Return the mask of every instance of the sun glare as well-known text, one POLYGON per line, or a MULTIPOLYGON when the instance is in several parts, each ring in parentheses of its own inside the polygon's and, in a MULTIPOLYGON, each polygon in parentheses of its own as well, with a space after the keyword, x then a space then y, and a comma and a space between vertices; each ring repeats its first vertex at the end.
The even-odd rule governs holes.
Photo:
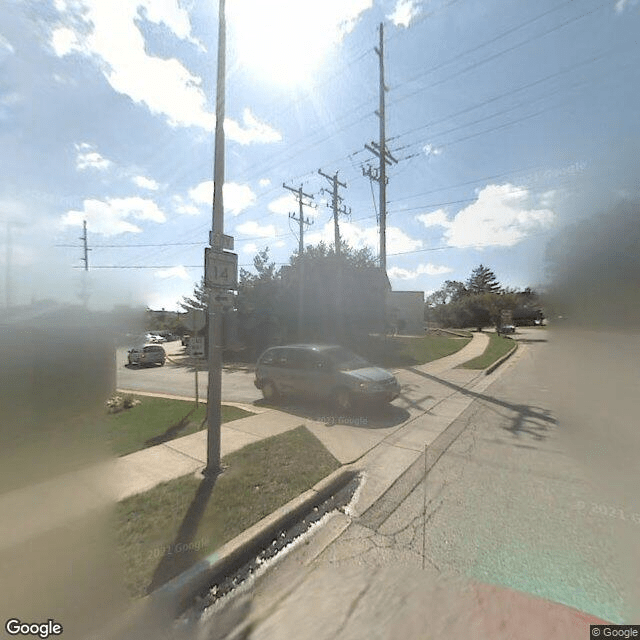
POLYGON ((320 68, 331 47, 341 38, 342 32, 331 13, 323 3, 300 0, 282 0, 278 2, 266 2, 262 0, 239 0, 229 4, 228 15, 229 32, 234 41, 233 46, 240 67, 251 71, 263 80, 283 85, 305 84, 320 68))

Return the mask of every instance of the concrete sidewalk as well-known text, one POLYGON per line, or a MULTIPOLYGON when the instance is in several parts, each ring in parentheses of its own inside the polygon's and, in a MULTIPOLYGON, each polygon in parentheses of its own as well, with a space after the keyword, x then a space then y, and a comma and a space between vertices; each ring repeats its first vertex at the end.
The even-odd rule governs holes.
MULTIPOLYGON (((230 403, 252 411, 255 415, 224 424, 221 428, 221 456, 265 438, 305 425, 342 464, 356 463, 367 471, 368 477, 357 507, 361 513, 410 465, 423 450, 474 398, 463 393, 471 385, 489 383, 494 376, 482 376, 482 372, 454 368, 482 353, 488 342, 488 335, 474 334, 472 341, 457 353, 424 365, 396 371, 403 388, 402 396, 380 416, 350 416, 345 420, 328 420, 326 416, 299 415, 268 408, 230 403), (385 420, 392 422, 399 417, 405 420, 385 427, 385 420)), ((0 549, 53 529, 67 522, 108 504, 148 490, 160 483, 202 470, 206 463, 206 430, 105 462, 99 465, 0 495, 0 511, 5 516, 0 522, 0 549)))

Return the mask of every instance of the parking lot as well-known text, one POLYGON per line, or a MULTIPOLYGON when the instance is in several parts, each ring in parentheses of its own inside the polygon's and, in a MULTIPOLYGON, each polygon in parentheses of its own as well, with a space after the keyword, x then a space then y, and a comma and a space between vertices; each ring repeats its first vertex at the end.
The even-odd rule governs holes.
MULTIPOLYGON (((184 358, 185 349, 178 340, 162 344, 168 356, 165 366, 140 367, 127 365, 127 348, 117 349, 117 388, 126 390, 168 394, 195 398, 195 386, 196 368, 184 358)), ((263 396, 253 383, 253 371, 249 369, 225 368, 222 375, 222 393, 223 401, 231 402, 252 403, 263 396)), ((199 397, 206 398, 208 378, 206 368, 206 363, 202 362, 203 369, 198 372, 199 397)))

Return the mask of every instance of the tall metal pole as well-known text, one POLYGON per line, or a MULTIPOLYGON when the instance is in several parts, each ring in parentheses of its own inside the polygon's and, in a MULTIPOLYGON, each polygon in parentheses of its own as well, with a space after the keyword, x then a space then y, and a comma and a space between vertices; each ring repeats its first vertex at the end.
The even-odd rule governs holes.
POLYGON ((379 134, 379 161, 380 223, 380 267, 386 275, 386 162, 386 153, 385 108, 385 93, 386 89, 384 79, 384 48, 383 23, 380 23, 379 30, 379 47, 376 51, 379 57, 379 70, 380 76, 379 85, 379 119, 380 123, 379 134))
MULTIPOLYGON (((209 262, 205 259, 205 280, 208 284, 208 393, 207 412, 208 422, 207 445, 207 465, 203 473, 209 477, 215 477, 220 474, 221 432, 222 330, 222 304, 217 298, 215 287, 210 285, 209 262)), ((212 231, 210 235, 210 245, 213 251, 222 251, 222 237, 224 226, 223 188, 225 175, 224 158, 225 74, 226 31, 225 0, 219 0, 219 14, 216 105, 215 141, 214 156, 214 180, 212 222, 212 231)))

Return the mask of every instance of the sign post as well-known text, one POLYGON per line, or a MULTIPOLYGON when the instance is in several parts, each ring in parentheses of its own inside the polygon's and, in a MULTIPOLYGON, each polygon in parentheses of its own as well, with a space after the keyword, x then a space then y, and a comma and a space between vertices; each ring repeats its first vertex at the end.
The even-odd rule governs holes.
MULTIPOLYGON (((206 327, 206 314, 204 310, 192 308, 187 313, 186 322, 191 324, 192 334, 187 347, 188 354, 195 358, 204 356, 204 348, 203 339, 195 334, 206 327)), ((199 403, 198 368, 198 363, 196 359, 194 366, 195 370, 195 403, 197 408, 199 403)))

